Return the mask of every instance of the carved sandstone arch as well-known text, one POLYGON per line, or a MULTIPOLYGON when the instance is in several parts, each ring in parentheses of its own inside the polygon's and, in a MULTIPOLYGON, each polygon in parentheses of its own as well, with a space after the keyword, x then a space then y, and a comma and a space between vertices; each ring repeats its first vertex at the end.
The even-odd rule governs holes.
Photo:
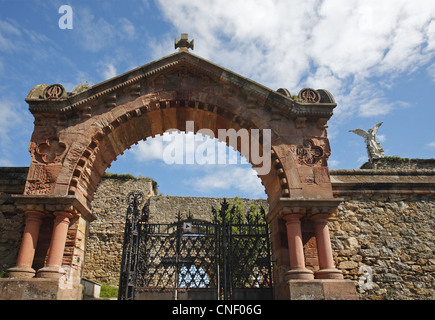
MULTIPOLYGON (((278 267, 277 282, 290 278, 313 279, 313 273, 306 270, 300 235, 300 219, 319 221, 316 236, 318 240, 320 270, 319 277, 340 278, 333 264, 327 227, 324 222, 335 211, 339 201, 333 198, 327 163, 330 152, 326 129, 328 121, 336 104, 331 94, 325 90, 303 89, 295 100, 286 89, 272 90, 185 51, 181 51, 89 88, 81 86, 69 93, 59 84, 34 86, 26 100, 35 119, 35 126, 29 148, 32 158, 23 196, 16 198, 27 215, 36 221, 43 216, 56 216, 52 236, 66 237, 65 225, 76 219, 92 220, 90 206, 95 189, 106 169, 122 153, 140 140, 162 134, 169 129, 186 130, 186 121, 194 121, 196 133, 199 129, 210 129, 217 135, 217 129, 271 129, 271 172, 260 177, 265 188, 270 206, 269 220, 271 224, 274 252, 278 267)), ((41 277, 52 277, 65 262, 65 255, 51 256, 55 250, 49 249, 45 265, 39 273, 41 277)), ((25 269, 28 277, 34 275, 29 255, 34 255, 24 237, 15 275, 25 269)), ((39 234, 39 222, 29 224, 30 232, 39 234)), ((74 251, 71 265, 82 263, 74 260, 74 251)), ((56 250, 64 250, 61 243, 56 250)), ((81 246, 73 239, 76 248, 81 246)), ((51 242, 50 248, 57 245, 51 242)))
POLYGON ((35 87, 26 99, 35 118, 35 128, 30 146, 32 157, 31 169, 26 184, 25 194, 76 195, 84 205, 89 205, 97 183, 105 170, 116 157, 138 141, 161 134, 172 127, 185 132, 186 121, 195 121, 195 131, 204 128, 210 129, 217 134, 217 129, 270 129, 272 133, 273 170, 266 176, 260 176, 271 204, 281 197, 292 198, 317 198, 332 197, 326 161, 330 153, 329 143, 326 135, 326 124, 335 106, 332 96, 325 90, 308 90, 319 97, 308 102, 291 99, 284 90, 273 91, 186 52, 179 52, 78 93, 47 99, 45 92, 66 92, 59 84, 57 91, 50 86, 40 85, 35 87))

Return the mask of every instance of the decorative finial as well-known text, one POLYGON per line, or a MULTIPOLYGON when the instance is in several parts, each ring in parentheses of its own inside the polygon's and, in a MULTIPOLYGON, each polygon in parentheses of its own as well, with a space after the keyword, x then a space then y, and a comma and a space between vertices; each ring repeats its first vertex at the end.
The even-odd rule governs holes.
POLYGON ((175 39, 175 49, 179 48, 180 53, 182 51, 188 52, 188 49, 194 49, 194 40, 188 41, 188 34, 186 33, 182 33, 181 35, 181 39, 179 40, 175 39))
POLYGON ((368 156, 370 161, 374 159, 384 158, 384 151, 381 146, 381 145, 376 139, 376 135, 379 128, 382 124, 384 122, 380 122, 366 132, 365 130, 359 129, 349 130, 349 132, 352 132, 364 138, 366 144, 368 156))

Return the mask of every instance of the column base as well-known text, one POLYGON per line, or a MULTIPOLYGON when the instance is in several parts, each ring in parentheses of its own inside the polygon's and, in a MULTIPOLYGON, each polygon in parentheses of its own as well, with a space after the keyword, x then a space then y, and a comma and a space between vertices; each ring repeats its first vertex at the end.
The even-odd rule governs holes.
POLYGON ((37 277, 40 278, 52 278, 56 279, 60 278, 66 274, 66 272, 62 267, 58 267, 56 266, 54 267, 44 267, 38 270, 37 273, 37 277))
POLYGON ((284 278, 285 276, 285 280, 297 279, 302 280, 313 280, 314 278, 314 274, 311 270, 304 268, 300 268, 298 269, 292 269, 286 272, 284 278))
POLYGON ((77 283, 69 287, 61 287, 59 279, 39 278, 26 279, 10 278, 0 278, 0 300, 82 300, 83 286, 77 283))
POLYGON ((329 269, 322 269, 315 272, 315 278, 318 279, 333 279, 340 280, 344 279, 343 276, 342 272, 340 270, 333 268, 329 269))
POLYGON ((287 284, 288 295, 288 299, 293 300, 358 300, 355 283, 350 280, 320 279, 318 280, 309 281, 301 280, 289 280, 287 284))
POLYGON ((33 268, 20 266, 16 266, 7 270, 8 276, 10 278, 31 278, 35 277, 36 272, 35 271, 33 268))

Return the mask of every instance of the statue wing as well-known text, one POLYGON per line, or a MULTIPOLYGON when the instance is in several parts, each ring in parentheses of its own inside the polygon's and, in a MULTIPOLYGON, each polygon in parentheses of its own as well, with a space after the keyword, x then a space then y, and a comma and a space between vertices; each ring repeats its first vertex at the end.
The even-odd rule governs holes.
POLYGON ((361 129, 356 129, 352 130, 349 130, 349 132, 352 132, 364 138, 367 138, 365 137, 369 134, 367 132, 361 129))
POLYGON ((381 122, 377 124, 373 127, 373 135, 376 135, 379 128, 383 123, 384 122, 381 122))

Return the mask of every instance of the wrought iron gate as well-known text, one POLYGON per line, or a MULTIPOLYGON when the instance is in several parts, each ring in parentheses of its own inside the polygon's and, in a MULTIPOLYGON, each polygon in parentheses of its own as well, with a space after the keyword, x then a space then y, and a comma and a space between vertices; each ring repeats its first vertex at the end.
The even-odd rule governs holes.
POLYGON ((140 239, 143 233, 142 230, 143 226, 148 222, 148 214, 144 210, 140 211, 139 206, 144 202, 144 195, 140 192, 131 192, 128 196, 128 206, 126 216, 124 235, 123 249, 120 274, 120 278, 118 296, 118 300, 129 300, 134 299, 137 277, 137 268, 139 255, 140 239))
POLYGON ((119 292, 119 299, 174 299, 178 300, 193 299, 232 299, 236 300, 247 299, 273 299, 269 230, 264 210, 250 212, 244 217, 234 211, 234 207, 229 211, 229 204, 225 199, 218 210, 212 208, 212 221, 198 221, 189 216, 184 219, 178 213, 176 222, 157 224, 148 222, 148 212, 139 210, 139 206, 143 200, 143 194, 133 193, 128 196, 130 202, 127 212, 119 292))

